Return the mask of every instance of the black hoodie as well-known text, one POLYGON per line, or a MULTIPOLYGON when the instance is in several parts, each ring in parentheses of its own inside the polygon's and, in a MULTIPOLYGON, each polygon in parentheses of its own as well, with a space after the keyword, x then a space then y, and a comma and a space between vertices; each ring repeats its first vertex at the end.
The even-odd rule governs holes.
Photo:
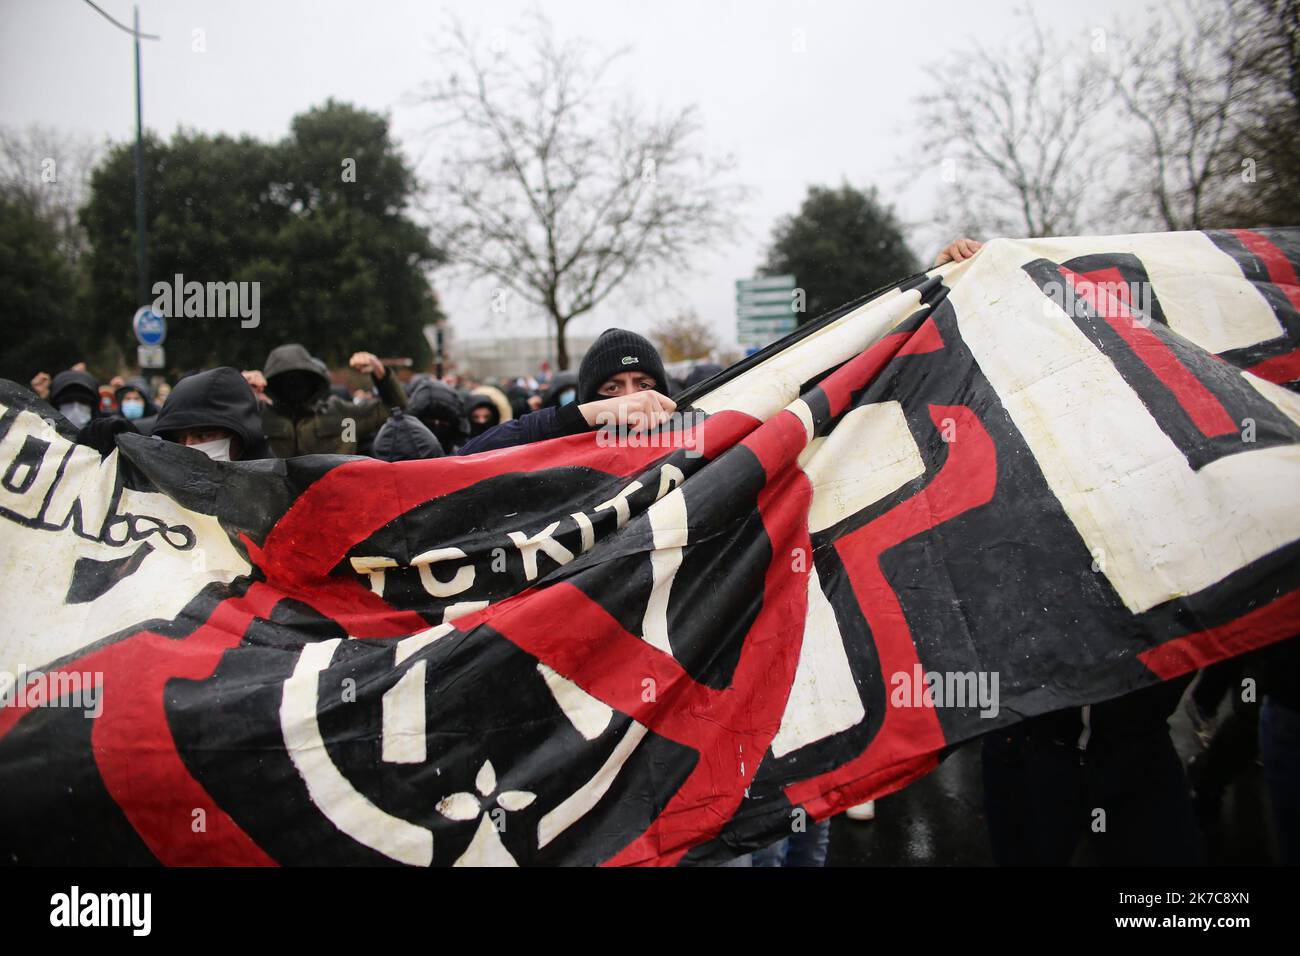
POLYGON ((532 410, 529 405, 530 392, 524 387, 517 385, 512 385, 504 390, 507 400, 510 404, 513 417, 518 419, 532 410))
POLYGON ((436 437, 446 453, 453 454, 469 437, 469 427, 462 398, 458 392, 450 386, 424 375, 414 377, 408 385, 407 413, 419 419, 436 437))
POLYGON ((558 373, 553 377, 544 394, 543 407, 559 407, 561 395, 567 391, 571 391, 573 395, 572 401, 576 401, 578 380, 576 372, 570 371, 563 371, 558 373))
POLYGON ((157 417, 153 433, 168 440, 179 430, 200 427, 219 427, 229 429, 239 437, 241 445, 240 460, 264 459, 272 457, 263 432, 258 400, 240 372, 231 367, 219 367, 184 378, 176 384, 157 417))
POLYGON ((311 407, 329 394, 330 382, 328 375, 323 373, 317 360, 300 344, 290 343, 272 349, 262 370, 267 382, 266 390, 277 404, 311 407), (303 382, 309 384, 306 389, 297 394, 290 394, 286 388, 289 373, 299 373, 303 382))
POLYGON ((372 456, 383 461, 392 462, 429 459, 443 457, 443 448, 435 434, 417 418, 400 410, 395 410, 380 429, 373 442, 372 456))
POLYGON ((58 373, 52 379, 49 396, 49 404, 56 408, 61 404, 75 401, 87 403, 91 408, 94 415, 98 416, 100 399, 98 385, 93 377, 87 372, 69 369, 58 373))
POLYGON ((141 378, 136 378, 127 381, 122 385, 116 387, 114 393, 115 400, 119 407, 126 392, 134 390, 140 394, 144 400, 145 406, 145 415, 152 415, 157 413, 158 407, 153 398, 153 393, 147 382, 141 378))

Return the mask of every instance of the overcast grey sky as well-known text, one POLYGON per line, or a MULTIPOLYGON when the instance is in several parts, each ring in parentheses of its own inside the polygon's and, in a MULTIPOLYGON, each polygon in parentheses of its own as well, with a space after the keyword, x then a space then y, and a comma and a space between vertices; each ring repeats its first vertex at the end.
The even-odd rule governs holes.
MULTIPOLYGON (((776 218, 797 208, 809 184, 877 186, 903 217, 917 254, 932 258, 942 238, 930 224, 939 177, 938 160, 919 155, 912 100, 945 81, 945 66, 977 42, 997 48, 1017 31, 1016 0, 929 0, 923 3, 834 0, 653 0, 649 2, 554 0, 540 4, 561 36, 583 36, 601 50, 632 47, 611 78, 625 85, 644 103, 670 107, 697 103, 709 149, 735 154, 738 180, 754 190, 744 212, 745 231, 731 244, 700 254, 696 274, 675 279, 670 290, 649 300, 624 295, 573 326, 581 334, 618 322, 645 331, 666 311, 693 306, 725 342, 734 340, 734 280, 754 273, 776 218), (802 31, 807 50, 795 52, 795 30, 802 31)), ((280 139, 294 114, 332 97, 390 114, 395 135, 426 177, 435 170, 438 143, 427 136, 428 115, 410 95, 438 70, 430 49, 451 14, 488 37, 498 30, 510 42, 527 43, 523 14, 534 2, 401 0, 140 0, 142 28, 163 38, 143 45, 144 124, 165 137, 179 128, 280 139), (205 52, 194 52, 194 30, 204 30, 205 52)), ((23 126, 34 122, 116 140, 134 136, 132 42, 80 0, 0 0, 0 124, 23 126)), ((488 292, 437 275, 434 282, 459 335, 540 333, 543 326, 516 317, 512 329, 488 310, 488 292)), ((1134 14, 1132 0, 1039 0, 1035 9, 1070 43, 1087 44, 1093 30, 1134 14)), ((97 0, 112 16, 129 23, 132 6, 125 0, 97 0)))

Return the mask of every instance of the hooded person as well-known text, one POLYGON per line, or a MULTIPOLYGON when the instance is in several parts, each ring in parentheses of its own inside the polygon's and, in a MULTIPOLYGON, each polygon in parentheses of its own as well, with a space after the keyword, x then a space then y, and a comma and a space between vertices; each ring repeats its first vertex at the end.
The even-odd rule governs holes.
POLYGON ((519 418, 528 413, 532 410, 529 404, 529 390, 518 384, 513 384, 506 388, 504 394, 511 407, 511 418, 519 418))
POLYGON ((475 396, 485 396, 492 400, 497 410, 497 417, 494 424, 511 420, 515 418, 510 401, 500 389, 489 385, 479 385, 472 390, 470 402, 467 406, 467 414, 472 407, 475 396))
POLYGON ((174 386, 166 404, 158 414, 154 425, 153 434, 166 440, 185 444, 202 451, 215 461, 255 460, 273 457, 263 432, 260 403, 240 371, 229 367, 219 367, 185 377, 174 386))
POLYGON ((55 375, 50 385, 49 404, 55 408, 76 428, 83 429, 94 419, 100 418, 99 408, 100 398, 98 384, 88 372, 69 368, 55 375))
POLYGON ((496 427, 501 421, 501 409, 491 396, 479 393, 471 395, 467 410, 471 440, 496 427))
POLYGON ((396 409, 381 427, 374 439, 371 456, 389 462, 420 460, 443 457, 444 453, 443 447, 434 433, 412 414, 396 409))
POLYGON ((582 359, 577 375, 575 399, 567 403, 544 407, 513 421, 506 421, 478 435, 459 450, 461 455, 531 443, 590 430, 609 419, 618 419, 631 411, 645 416, 651 427, 660 423, 675 409, 675 405, 662 390, 667 388, 667 377, 662 360, 654 346, 643 336, 624 329, 608 329, 600 335, 582 359))
POLYGON ((131 379, 116 388, 114 393, 119 412, 122 417, 137 424, 141 420, 157 414, 159 410, 152 397, 152 391, 143 379, 131 379))
POLYGON ((542 408, 557 407, 569 404, 576 400, 578 379, 577 373, 568 370, 555 374, 544 394, 542 408))
POLYGON ((435 435, 446 454, 453 454, 469 438, 469 426, 462 398, 455 389, 426 375, 412 377, 408 385, 407 414, 416 417, 435 435))
POLYGON ((405 408, 407 396, 396 378, 371 353, 359 352, 353 355, 350 364, 359 371, 368 370, 381 396, 379 400, 359 403, 331 394, 329 377, 322 362, 316 359, 300 344, 285 344, 271 350, 262 372, 267 383, 265 391, 272 401, 261 403, 262 422, 268 442, 276 457, 286 458, 309 454, 357 454, 359 444, 372 437, 388 417, 391 408, 405 408))
MULTIPOLYGON (((132 379, 116 387, 115 393, 118 409, 112 419, 129 421, 132 431, 147 436, 152 434, 159 408, 152 399, 152 391, 143 379, 132 379)), ((118 433, 124 429, 114 428, 113 433, 118 433)))

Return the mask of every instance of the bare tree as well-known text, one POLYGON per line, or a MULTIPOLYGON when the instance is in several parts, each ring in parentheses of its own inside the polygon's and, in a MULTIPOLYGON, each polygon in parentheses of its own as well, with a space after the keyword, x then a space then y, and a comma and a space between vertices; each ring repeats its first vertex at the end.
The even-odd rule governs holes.
POLYGON ((565 330, 571 320, 593 309, 629 279, 669 268, 688 270, 690 254, 730 233, 741 190, 722 181, 732 162, 709 157, 695 145, 700 130, 692 106, 654 116, 626 98, 605 97, 605 78, 615 56, 593 61, 578 42, 560 42, 541 14, 533 14, 534 42, 526 54, 507 51, 499 35, 485 54, 457 22, 450 29, 439 59, 448 74, 424 93, 421 100, 433 109, 444 155, 440 174, 431 187, 433 234, 454 263, 495 284, 494 299, 512 291, 545 312, 555 327, 559 369, 569 367, 565 330))
POLYGON ((1240 51, 1246 93, 1224 161, 1225 188, 1211 202, 1210 218, 1229 226, 1285 226, 1300 223, 1300 0, 1232 0, 1233 11, 1246 40, 1240 51))
POLYGON ((1127 35, 1116 30, 1117 48, 1108 75, 1131 123, 1126 138, 1127 175, 1115 195, 1118 215, 1144 226, 1154 225, 1171 230, 1201 229, 1220 225, 1213 213, 1234 184, 1240 158, 1232 147, 1234 136, 1258 88, 1248 60, 1251 21, 1242 15, 1240 0, 1186 0, 1181 6, 1160 11, 1141 32, 1127 35))
POLYGON ((971 234, 1037 236, 1074 234, 1082 230, 1090 214, 1090 189, 1103 175, 1109 156, 1098 147, 1100 114, 1105 102, 1105 81, 1087 60, 1086 47, 1073 52, 1045 29, 1030 7, 1018 13, 1027 19, 1027 29, 1016 34, 1005 50, 990 51, 977 44, 973 53, 944 66, 941 90, 920 100, 925 150, 942 165, 944 207, 940 216, 950 228, 971 234))
POLYGON ((665 362, 674 362, 707 357, 717 350, 717 342, 712 330, 705 324, 693 310, 686 310, 663 319, 652 331, 651 336, 665 362))
POLYGON ((81 136, 38 124, 21 129, 0 127, 0 195, 29 206, 42 218, 51 223, 59 237, 60 251, 73 267, 87 248, 87 240, 78 220, 78 213, 88 198, 90 176, 100 151, 94 142, 81 136))

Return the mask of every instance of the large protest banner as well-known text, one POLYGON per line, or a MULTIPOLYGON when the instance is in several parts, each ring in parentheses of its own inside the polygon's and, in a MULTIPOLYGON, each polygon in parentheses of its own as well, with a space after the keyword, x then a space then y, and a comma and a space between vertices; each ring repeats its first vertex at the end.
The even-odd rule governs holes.
POLYGON ((687 398, 691 412, 653 436, 593 432, 476 456, 394 464, 336 456, 221 464, 183 446, 127 435, 108 459, 72 442, 72 427, 22 387, 0 382, 0 858, 12 863, 628 865, 718 861, 785 836, 802 813, 821 818, 911 782, 937 765, 944 748, 1036 714, 1104 700, 1300 633, 1300 230, 1237 231, 989 242, 975 259, 930 271, 801 329, 687 398))

